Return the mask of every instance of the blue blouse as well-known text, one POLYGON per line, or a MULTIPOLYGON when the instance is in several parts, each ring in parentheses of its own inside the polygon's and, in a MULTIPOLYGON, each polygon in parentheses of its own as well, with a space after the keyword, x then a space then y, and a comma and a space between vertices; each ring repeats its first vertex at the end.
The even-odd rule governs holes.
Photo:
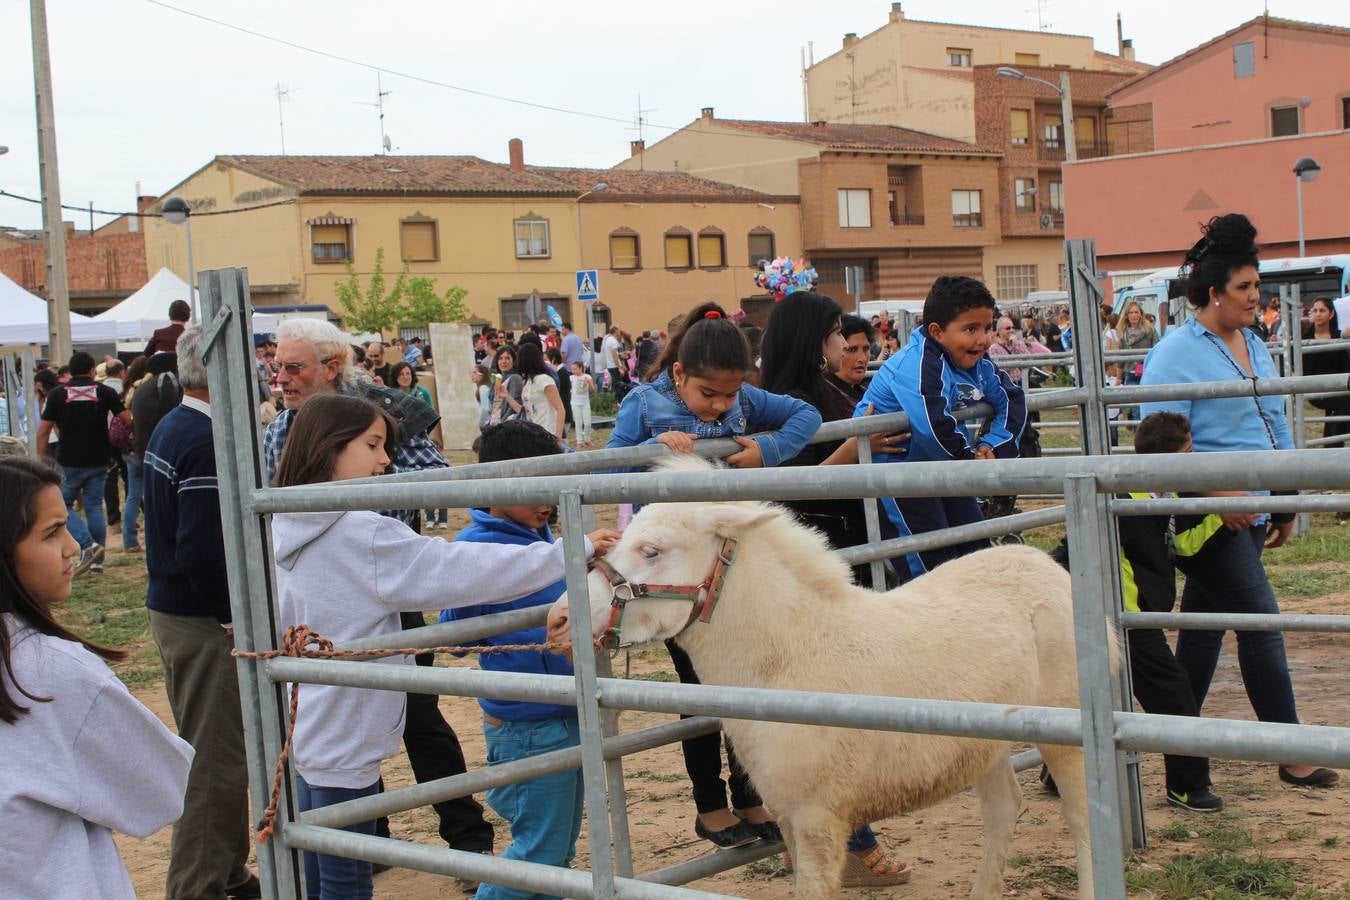
MULTIPOLYGON (((1295 446, 1285 414, 1285 396, 1273 396, 1163 401, 1142 403, 1141 415, 1145 417, 1155 412, 1168 411, 1183 414, 1190 420, 1193 448, 1196 452, 1289 449, 1295 446)), ((1141 384, 1148 385, 1236 380, 1248 377, 1222 340, 1193 317, 1169 331, 1146 357, 1141 384)), ((1258 337, 1249 330, 1243 329, 1253 374, 1258 378, 1276 378, 1279 374, 1267 349, 1258 337)))

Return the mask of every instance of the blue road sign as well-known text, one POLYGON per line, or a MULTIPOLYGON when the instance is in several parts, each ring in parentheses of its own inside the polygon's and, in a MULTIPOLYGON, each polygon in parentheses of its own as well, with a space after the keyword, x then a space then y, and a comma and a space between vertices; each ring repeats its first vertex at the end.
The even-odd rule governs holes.
POLYGON ((598 300, 599 293, 598 286, 598 270, 594 269, 576 271, 577 299, 585 301, 593 301, 598 300))

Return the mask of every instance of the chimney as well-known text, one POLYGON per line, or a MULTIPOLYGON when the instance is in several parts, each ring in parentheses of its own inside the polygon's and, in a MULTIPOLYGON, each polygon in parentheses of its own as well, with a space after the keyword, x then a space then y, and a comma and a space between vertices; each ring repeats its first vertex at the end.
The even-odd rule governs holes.
POLYGON ((1118 11, 1117 16, 1117 30, 1118 56, 1124 57, 1123 23, 1121 14, 1118 11))
POLYGON ((857 42, 858 38, 856 32, 849 32, 844 35, 842 44, 844 48, 848 48, 857 42))
POLYGON ((630 142, 630 156, 635 157, 641 155, 645 150, 645 140, 634 140, 630 142))
POLYGON ((1134 62, 1136 58, 1131 38, 1122 40, 1121 54, 1121 58, 1127 61, 1134 62))
POLYGON ((520 172, 524 171, 523 142, 518 138, 512 138, 509 142, 509 164, 512 171, 520 172))
POLYGON ((902 21, 904 16, 901 2, 892 2, 889 17, 889 21, 893 22, 902 21))
POLYGON ((714 107, 710 106, 701 108, 701 117, 704 119, 711 120, 715 118, 714 111, 714 107))

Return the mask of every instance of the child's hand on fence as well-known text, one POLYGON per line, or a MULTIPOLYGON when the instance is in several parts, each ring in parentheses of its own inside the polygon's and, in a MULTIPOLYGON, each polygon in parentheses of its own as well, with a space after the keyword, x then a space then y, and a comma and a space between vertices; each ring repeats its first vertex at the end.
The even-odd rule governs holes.
POLYGON ((588 534, 587 536, 594 548, 594 556, 598 557, 603 556, 623 537, 620 532, 607 528, 601 528, 588 534))
POLYGON ((676 453, 683 454, 693 454, 693 446, 696 435, 675 431, 667 431, 657 436, 657 440, 676 453))
MULTIPOLYGON (((569 644, 571 640, 569 608, 563 603, 555 603, 549 612, 546 624, 546 639, 550 644, 563 645, 569 644)), ((572 660, 571 648, 561 653, 570 661, 572 660)))
POLYGON ((748 437, 735 436, 734 440, 745 448, 725 458, 726 463, 737 468, 758 468, 764 465, 761 451, 756 441, 748 437))
POLYGON ((996 457, 993 448, 986 444, 980 444, 975 451, 975 459, 980 460, 994 460, 996 457))

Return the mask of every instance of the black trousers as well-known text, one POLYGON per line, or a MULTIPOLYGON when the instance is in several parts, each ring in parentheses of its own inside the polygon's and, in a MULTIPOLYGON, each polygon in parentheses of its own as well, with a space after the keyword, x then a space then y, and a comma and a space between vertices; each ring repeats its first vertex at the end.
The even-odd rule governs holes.
MULTIPOLYGON (((464 773, 466 769, 466 762, 457 737, 440 712, 437 695, 408 693, 403 741, 415 779, 420 783, 464 773)), ((493 829, 483 818, 483 808, 470 794, 462 797, 433 804, 440 822, 439 831, 441 838, 453 849, 479 853, 493 851, 494 836, 493 829)), ((405 612, 400 614, 402 627, 406 630, 426 625, 422 613, 405 612)), ((389 836, 388 818, 383 818, 377 821, 376 835, 389 836)), ((432 654, 420 654, 415 659, 418 666, 432 666, 434 658, 432 654)))
MULTIPOLYGON (((1175 656, 1162 631, 1157 629, 1132 629, 1127 632, 1133 693, 1145 713, 1154 714, 1198 717, 1201 711, 1195 700, 1187 673, 1175 656)), ((1206 788, 1210 785, 1210 766, 1207 758, 1166 754, 1164 758, 1167 790, 1183 793, 1206 788)), ((1157 611, 1170 612, 1171 608, 1157 611)))
MULTIPOLYGON (((727 782, 722 780, 721 733, 714 732, 681 742, 686 770, 692 784, 694 800, 698 813, 713 812, 727 808, 727 782)), ((725 740, 732 805, 739 810, 761 805, 762 801, 736 758, 730 739, 725 740)), ((666 645, 682 684, 700 684, 699 679, 687 654, 672 640, 666 640, 666 645)))

